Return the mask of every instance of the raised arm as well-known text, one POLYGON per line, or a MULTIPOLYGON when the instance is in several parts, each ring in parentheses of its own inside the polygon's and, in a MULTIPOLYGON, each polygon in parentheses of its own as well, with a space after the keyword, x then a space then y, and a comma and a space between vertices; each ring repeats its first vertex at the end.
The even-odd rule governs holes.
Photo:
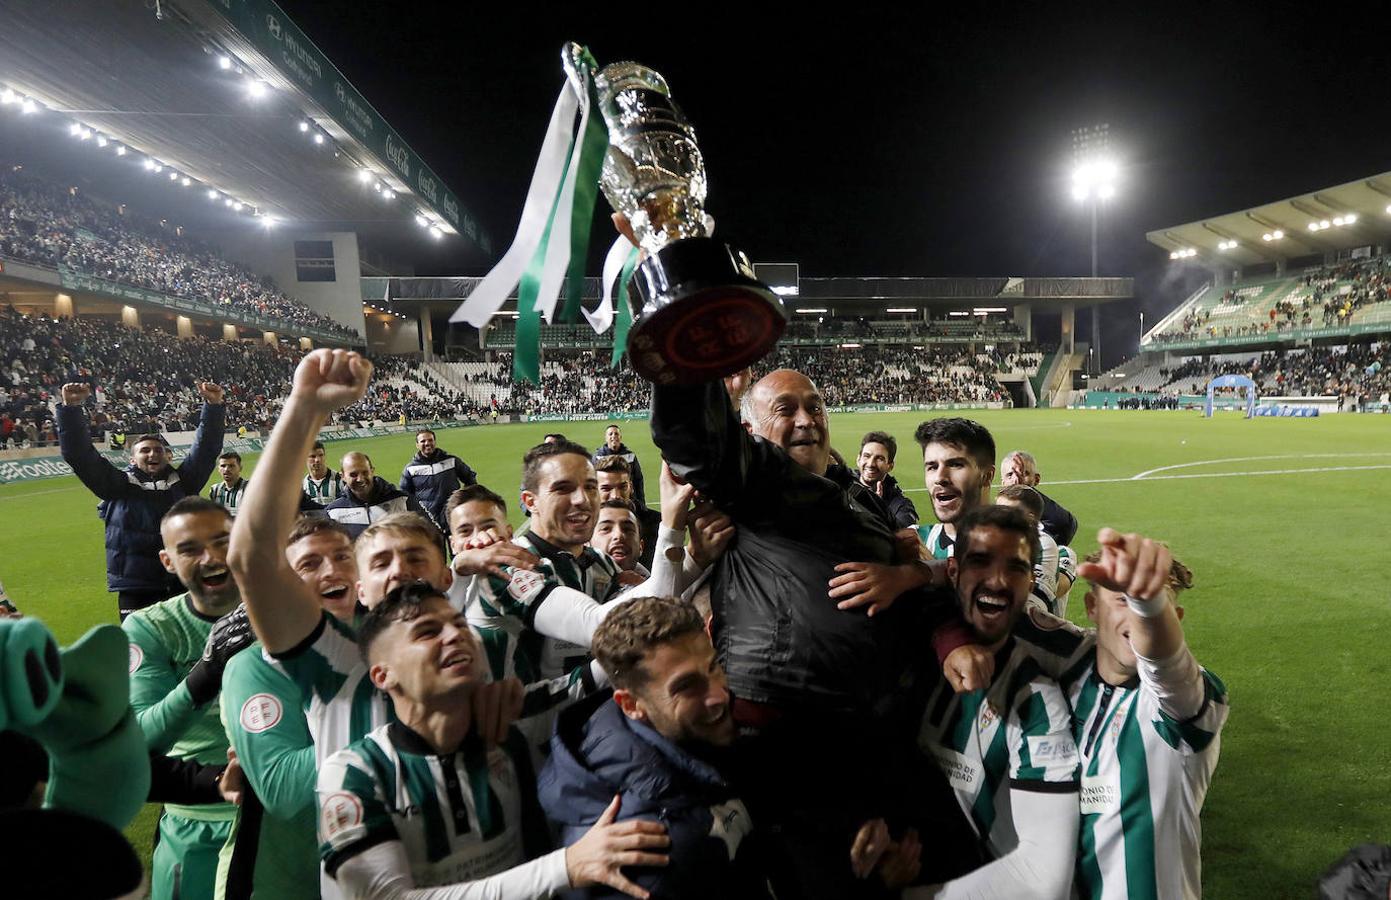
POLYGON ((70 383, 62 386, 62 402, 57 409, 57 426, 61 455, 85 486, 104 501, 121 496, 129 483, 125 473, 111 463, 96 450, 92 443, 87 417, 83 405, 92 392, 88 384, 70 383))
POLYGON ((198 429, 187 456, 179 468, 180 478, 187 481, 195 493, 201 490, 215 468, 224 443, 225 419, 224 390, 221 386, 211 383, 199 383, 198 390, 204 401, 198 429))
POLYGON ((324 614, 319 600, 291 569, 285 554, 287 541, 297 516, 300 492, 300 467, 331 413, 356 401, 365 394, 371 375, 371 363, 357 353, 341 350, 318 350, 307 355, 296 368, 292 389, 244 499, 244 512, 234 521, 227 562, 236 577, 255 633, 271 654, 292 650, 314 631, 324 614))

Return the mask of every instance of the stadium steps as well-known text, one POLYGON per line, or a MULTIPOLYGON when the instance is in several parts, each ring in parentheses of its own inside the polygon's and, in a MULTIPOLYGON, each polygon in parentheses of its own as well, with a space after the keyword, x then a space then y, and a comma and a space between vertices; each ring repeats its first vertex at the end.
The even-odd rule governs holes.
POLYGON ((1081 343, 1075 343, 1074 348, 1076 352, 1069 354, 1059 352, 1045 380, 1043 398, 1051 408, 1065 408, 1071 395, 1072 385, 1072 373, 1085 364, 1088 345, 1081 343))

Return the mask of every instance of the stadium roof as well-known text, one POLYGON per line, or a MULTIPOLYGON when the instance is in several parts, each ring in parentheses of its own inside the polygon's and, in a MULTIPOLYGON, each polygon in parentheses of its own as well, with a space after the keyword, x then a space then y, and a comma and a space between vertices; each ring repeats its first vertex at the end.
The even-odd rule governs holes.
MULTIPOLYGON (((245 216, 256 210, 300 227, 431 241, 418 215, 447 234, 458 234, 488 255, 491 243, 467 209, 272 0, 157 0, 153 3, 69 0, 58 6, 46 0, 7 0, 0 22, 0 87, 40 102, 39 114, 25 118, 67 127, 73 119, 116 147, 126 145, 132 176, 151 175, 138 170, 148 156, 190 182, 200 195, 216 189, 220 200, 242 201, 245 216)), ((7 95, 6 114, 18 115, 19 101, 7 95)))
POLYGON ((1192 250, 1201 264, 1247 266, 1284 259, 1323 254, 1386 243, 1391 231, 1391 171, 1244 210, 1148 232, 1147 240, 1171 253, 1192 250))

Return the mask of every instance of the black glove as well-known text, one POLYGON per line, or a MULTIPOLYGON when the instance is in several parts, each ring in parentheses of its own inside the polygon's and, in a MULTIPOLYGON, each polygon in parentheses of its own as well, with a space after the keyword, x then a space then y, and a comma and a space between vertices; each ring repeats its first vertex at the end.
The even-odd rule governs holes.
POLYGON ((251 644, 255 639, 244 605, 239 605, 235 610, 217 620, 210 631, 202 657, 193 667, 185 679, 189 692, 196 705, 202 706, 216 698, 220 690, 223 671, 226 665, 234 655, 251 644))

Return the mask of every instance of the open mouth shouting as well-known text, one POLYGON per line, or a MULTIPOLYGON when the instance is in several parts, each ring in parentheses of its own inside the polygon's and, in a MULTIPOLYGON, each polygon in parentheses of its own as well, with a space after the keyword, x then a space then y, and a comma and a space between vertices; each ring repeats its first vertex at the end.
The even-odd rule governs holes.
POLYGON ((1003 623, 1009 614, 1011 598, 1005 594, 982 591, 977 593, 974 599, 974 605, 976 613, 985 623, 1003 623))
POLYGON ((957 491, 946 488, 935 488, 932 494, 932 501, 934 506, 940 520, 943 513, 954 513, 960 510, 961 506, 962 495, 957 491))
POLYGON ((462 649, 455 649, 448 652, 441 661, 440 668, 444 671, 460 675, 465 675, 471 672, 473 661, 473 655, 470 651, 462 649))
POLYGON ((334 603, 341 601, 348 596, 350 588, 346 585, 334 585, 321 591, 321 599, 327 602, 334 603))
POLYGON ((199 574, 199 583, 204 590, 216 592, 226 587, 230 581, 230 573, 226 565, 216 565, 203 568, 199 574))

